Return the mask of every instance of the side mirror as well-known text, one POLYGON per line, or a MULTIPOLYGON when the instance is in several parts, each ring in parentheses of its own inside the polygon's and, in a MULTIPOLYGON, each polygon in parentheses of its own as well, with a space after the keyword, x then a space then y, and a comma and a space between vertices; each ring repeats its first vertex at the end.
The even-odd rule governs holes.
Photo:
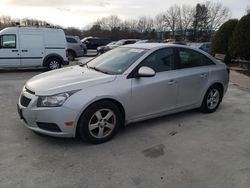
POLYGON ((152 68, 144 66, 143 66, 138 70, 138 74, 137 72, 136 77, 151 77, 155 76, 156 73, 155 72, 152 68))

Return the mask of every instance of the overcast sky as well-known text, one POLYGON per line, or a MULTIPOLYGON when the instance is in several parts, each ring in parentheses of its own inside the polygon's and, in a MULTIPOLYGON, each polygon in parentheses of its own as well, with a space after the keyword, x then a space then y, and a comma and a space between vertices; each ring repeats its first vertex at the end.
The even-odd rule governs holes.
MULTIPOLYGON (((99 18, 111 15, 117 15, 123 19, 130 19, 137 18, 141 16, 154 16, 159 13, 166 11, 168 7, 174 4, 180 5, 184 4, 195 5, 195 4, 204 2, 207 0, 39 0, 41 1, 33 0, 0 0, 0 15, 6 15, 10 16, 14 18, 22 18, 27 17, 39 19, 48 21, 55 24, 58 24, 65 27, 72 26, 82 28, 95 21, 99 18)), ((233 18, 239 18, 245 14, 247 6, 250 5, 250 0, 218 0, 226 6, 231 10, 233 18)), ((213 1, 217 2, 216 0, 213 1)))

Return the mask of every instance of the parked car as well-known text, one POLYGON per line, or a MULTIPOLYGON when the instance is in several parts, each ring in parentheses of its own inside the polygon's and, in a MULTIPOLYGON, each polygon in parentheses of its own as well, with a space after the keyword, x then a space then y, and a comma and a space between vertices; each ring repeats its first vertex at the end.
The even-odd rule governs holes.
POLYGON ((189 43, 189 46, 200 49, 201 50, 208 53, 209 48, 211 43, 209 42, 205 42, 203 43, 189 43))
POLYGON ((4 29, 0 31, 0 68, 8 68, 31 67, 46 67, 51 70, 60 68, 62 65, 66 65, 69 63, 66 56, 66 48, 67 50, 65 35, 63 30, 54 28, 32 27, 24 27, 21 26, 17 27, 9 27, 4 29))
POLYGON ((186 42, 179 39, 167 39, 163 41, 170 44, 173 44, 184 45, 188 45, 187 44, 186 42))
POLYGON ((47 72, 34 77, 26 83, 19 99, 18 110, 20 117, 26 126, 33 131, 48 135, 60 137, 73 137, 77 135, 93 143, 101 143, 110 140, 118 131, 120 127, 126 124, 157 117, 186 110, 198 108, 203 112, 210 113, 214 112, 219 106, 228 88, 229 76, 229 72, 226 65, 218 61, 208 54, 186 46, 155 43, 149 43, 145 44, 136 44, 119 47, 95 58, 86 65, 74 66, 51 72, 47 72))
POLYGON ((99 46, 97 49, 98 54, 101 54, 109 50, 109 47, 115 45, 115 43, 118 41, 113 41, 108 44, 103 46, 99 46))
POLYGON ((91 37, 87 37, 81 40, 83 44, 84 43, 87 47, 89 49, 97 49, 97 47, 101 46, 106 45, 111 42, 111 40, 107 38, 91 37))
POLYGON ((163 43, 163 41, 161 40, 153 40, 149 39, 151 40, 145 39, 147 40, 140 40, 135 43, 163 43))
POLYGON ((123 39, 121 40, 120 40, 113 44, 109 44, 111 45, 104 47, 106 48, 102 48, 102 52, 99 48, 98 52, 103 53, 104 53, 112 49, 116 48, 120 46, 131 44, 133 44, 141 40, 137 39, 123 39))
POLYGON ((71 36, 67 35, 66 38, 67 43, 68 57, 69 60, 73 60, 77 57, 81 57, 85 54, 87 53, 87 49, 86 45, 82 43, 78 36, 71 36))

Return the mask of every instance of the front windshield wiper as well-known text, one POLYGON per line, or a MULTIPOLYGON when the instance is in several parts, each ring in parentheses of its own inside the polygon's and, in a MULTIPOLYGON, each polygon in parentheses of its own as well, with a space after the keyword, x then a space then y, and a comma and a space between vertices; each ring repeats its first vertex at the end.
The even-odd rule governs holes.
POLYGON ((86 64, 87 68, 92 69, 96 71, 101 72, 105 74, 110 74, 112 73, 96 68, 98 67, 92 67, 87 65, 86 64))

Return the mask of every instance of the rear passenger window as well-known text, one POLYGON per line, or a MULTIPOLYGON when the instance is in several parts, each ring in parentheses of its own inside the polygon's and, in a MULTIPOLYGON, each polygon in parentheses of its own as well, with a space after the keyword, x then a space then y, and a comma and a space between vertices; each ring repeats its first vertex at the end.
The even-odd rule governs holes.
POLYGON ((214 63, 209 58, 202 54, 193 50, 182 48, 180 49, 179 50, 180 68, 188 68, 202 66, 210 65, 214 65, 214 63))
POLYGON ((71 38, 69 38, 67 37, 66 39, 68 43, 77 43, 77 41, 75 39, 71 38))
POLYGON ((174 50, 171 48, 165 48, 167 49, 162 49, 155 52, 146 58, 141 65, 142 66, 146 66, 151 68, 156 72, 162 72, 172 70, 174 69, 174 50))
POLYGON ((0 47, 3 48, 16 48, 16 35, 12 34, 7 34, 9 35, 4 35, 0 36, 0 47))

